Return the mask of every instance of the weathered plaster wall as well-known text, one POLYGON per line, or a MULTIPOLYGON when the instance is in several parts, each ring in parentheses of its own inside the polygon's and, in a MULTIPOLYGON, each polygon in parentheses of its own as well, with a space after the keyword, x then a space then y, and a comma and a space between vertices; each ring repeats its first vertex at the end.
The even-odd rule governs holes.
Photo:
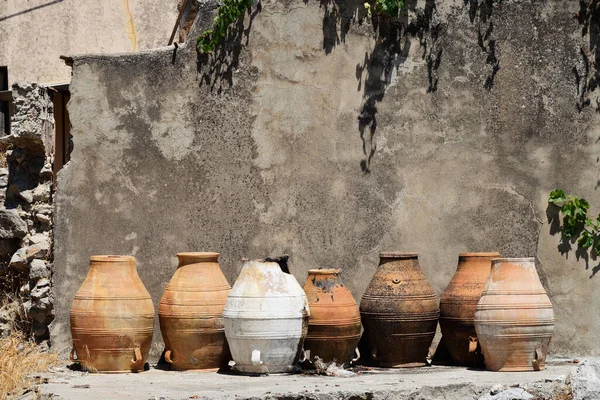
POLYGON ((65 54, 80 53, 110 53, 127 52, 158 47, 167 45, 172 30, 177 18, 177 0, 26 0, 5 0, 0 3, 0 66, 8 66, 9 74, 9 85, 21 81, 32 81, 45 84, 56 83, 68 83, 70 79, 70 70, 58 56, 65 54))
MULTIPOLYGON (((546 210, 548 193, 557 186, 586 197, 599 208, 598 184, 599 118, 593 106, 576 107, 595 93, 581 93, 574 71, 581 77, 586 69, 579 51, 589 43, 573 13, 580 11, 577 2, 545 1, 504 1, 489 14, 462 1, 407 2, 412 22, 425 17, 427 29, 415 27, 387 80, 382 65, 385 55, 368 20, 351 22, 348 30, 334 26, 319 3, 262 1, 262 10, 244 24, 250 36, 241 38, 240 64, 229 70, 219 63, 202 64, 198 73, 193 42, 186 48, 115 57, 87 56, 74 58, 70 110, 75 147, 69 165, 59 174, 56 208, 54 291, 58 292, 52 342, 63 352, 69 348, 68 314, 71 300, 86 274, 91 254, 116 253, 136 255, 141 277, 157 303, 176 266, 176 251, 220 250, 222 268, 232 284, 241 268, 241 258, 290 253, 294 275, 303 283, 309 268, 342 266, 344 279, 359 300, 377 266, 379 251, 418 251, 424 272, 440 294, 454 274, 458 252, 499 250, 504 256, 536 256, 540 276, 554 304, 557 322, 552 351, 556 354, 600 354, 596 334, 600 328, 600 300, 594 295, 599 279, 583 260, 576 262, 573 250, 565 257, 558 252, 559 236, 551 234, 546 210), (427 16, 418 10, 434 5, 438 8, 427 16), (222 81, 230 74, 233 87, 222 81)), ((342 15, 365 14, 359 3, 342 5, 342 15)), ((155 330, 155 355, 161 349, 159 329, 155 330)))

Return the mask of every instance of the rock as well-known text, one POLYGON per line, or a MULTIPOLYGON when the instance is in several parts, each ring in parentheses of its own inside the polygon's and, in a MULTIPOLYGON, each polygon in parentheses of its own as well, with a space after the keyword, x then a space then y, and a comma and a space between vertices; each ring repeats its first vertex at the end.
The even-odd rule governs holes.
POLYGON ((13 209, 0 209, 0 239, 5 239, 20 238, 24 237, 27 233, 27 225, 25 221, 19 216, 17 210, 13 209))
POLYGON ((32 206, 31 209, 35 214, 40 213, 48 215, 52 215, 53 211, 53 206, 49 204, 41 203, 32 206))
POLYGON ((25 283, 19 290, 21 297, 29 297, 31 290, 31 288, 30 283, 25 283))
POLYGON ((50 280, 46 278, 41 278, 36 285, 36 288, 44 288, 52 286, 50 280))
MULTIPOLYGON (((32 243, 31 245, 18 249, 13 255, 11 259, 9 264, 9 268, 25 270, 31 260, 36 259, 40 259, 45 257, 49 254, 50 250, 50 245, 49 238, 44 235, 41 236, 45 237, 36 243, 32 243)), ((41 234, 35 235, 33 237, 40 235, 41 234)))
POLYGON ((22 270, 26 268, 29 260, 28 261, 27 254, 27 247, 24 247, 19 249, 13 254, 9 263, 9 268, 20 270, 22 270))
POLYGON ((45 261, 37 259, 35 259, 30 262, 29 277, 30 280, 38 280, 42 278, 50 278, 50 270, 47 265, 45 261))
POLYGON ((577 366, 573 367, 567 379, 567 383, 571 384, 573 400, 585 400, 600 399, 600 361, 595 361, 585 360, 577 366))
POLYGON ((493 395, 491 394, 480 397, 478 400, 521 400, 521 399, 525 400, 534 398, 534 396, 529 393, 521 388, 509 388, 511 389, 504 390, 493 395))
POLYGON ((50 198, 51 193, 51 189, 50 182, 48 182, 38 186, 34 189, 32 194, 33 196, 33 200, 37 202, 47 202, 50 198))
POLYGON ((504 389, 504 388, 501 384, 497 384, 491 387, 490 392, 491 395, 495 395, 503 391, 504 389))
POLYGON ((42 180, 51 180, 53 176, 52 165, 50 164, 46 164, 41 170, 39 175, 42 180))
POLYGON ((18 195, 21 199, 30 204, 33 203, 34 199, 32 190, 28 190, 24 191, 18 191, 18 195))
MULTIPOLYGON (((38 345, 38 350, 41 352, 46 353, 50 351, 50 344, 49 340, 43 340, 45 341, 41 341, 38 345)), ((64 372, 64 369, 54 367, 53 371, 51 372, 64 372)))
POLYGON ((45 214, 38 213, 37 215, 36 213, 36 219, 40 222, 44 224, 50 224, 51 220, 50 216, 49 216, 45 214))
POLYGON ((0 168, 0 188, 4 188, 8 186, 8 179, 9 175, 8 170, 7 168, 0 168))
POLYGON ((37 233, 31 236, 30 236, 29 240, 31 244, 38 244, 49 240, 48 236, 46 234, 42 233, 37 233))

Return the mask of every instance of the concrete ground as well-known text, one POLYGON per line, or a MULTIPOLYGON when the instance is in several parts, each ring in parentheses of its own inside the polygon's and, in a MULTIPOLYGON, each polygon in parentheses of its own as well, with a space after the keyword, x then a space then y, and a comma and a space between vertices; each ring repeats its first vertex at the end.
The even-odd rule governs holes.
POLYGON ((567 360, 550 361, 545 371, 522 373, 505 373, 474 370, 458 367, 435 366, 409 369, 377 369, 367 370, 350 377, 336 377, 313 375, 304 373, 292 375, 275 375, 255 377, 242 376, 229 373, 199 372, 172 372, 153 368, 142 373, 134 374, 89 374, 61 368, 47 376, 49 382, 41 386, 42 398, 63 399, 82 398, 88 400, 103 399, 283 399, 354 399, 490 399, 490 388, 493 393, 513 387, 521 388, 540 399, 556 399, 565 388, 564 381, 575 364, 567 360))

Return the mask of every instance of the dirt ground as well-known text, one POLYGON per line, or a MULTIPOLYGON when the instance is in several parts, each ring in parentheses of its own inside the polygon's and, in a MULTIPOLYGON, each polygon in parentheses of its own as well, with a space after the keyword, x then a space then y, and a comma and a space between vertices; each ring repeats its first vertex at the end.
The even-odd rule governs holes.
POLYGON ((87 400, 122 399, 295 399, 370 399, 471 399, 490 398, 494 393, 511 388, 522 388, 537 398, 545 399, 562 398, 565 380, 575 364, 570 360, 555 360, 550 362, 545 371, 521 373, 500 373, 456 367, 436 366, 408 369, 371 369, 349 377, 336 377, 313 375, 303 373, 291 375, 274 375, 255 377, 243 376, 230 373, 200 372, 174 372, 151 368, 147 371, 135 374, 91 374, 70 370, 66 365, 45 376, 48 382, 41 386, 42 398, 67 399, 82 398, 87 400))

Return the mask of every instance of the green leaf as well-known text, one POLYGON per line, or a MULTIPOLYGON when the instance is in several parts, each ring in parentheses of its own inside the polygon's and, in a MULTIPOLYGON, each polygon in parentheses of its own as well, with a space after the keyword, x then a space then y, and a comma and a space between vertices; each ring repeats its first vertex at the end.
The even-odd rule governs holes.
POLYGON ((548 201, 549 203, 553 203, 555 204, 564 202, 566 199, 565 193, 562 189, 557 189, 553 191, 550 194, 548 201))
POLYGON ((578 240, 578 245, 583 248, 588 248, 592 246, 594 242, 594 238, 589 232, 585 231, 584 230, 581 236, 578 240))
POLYGON ((595 245, 594 246, 594 250, 597 255, 600 255, 600 241, 596 241, 595 245))

